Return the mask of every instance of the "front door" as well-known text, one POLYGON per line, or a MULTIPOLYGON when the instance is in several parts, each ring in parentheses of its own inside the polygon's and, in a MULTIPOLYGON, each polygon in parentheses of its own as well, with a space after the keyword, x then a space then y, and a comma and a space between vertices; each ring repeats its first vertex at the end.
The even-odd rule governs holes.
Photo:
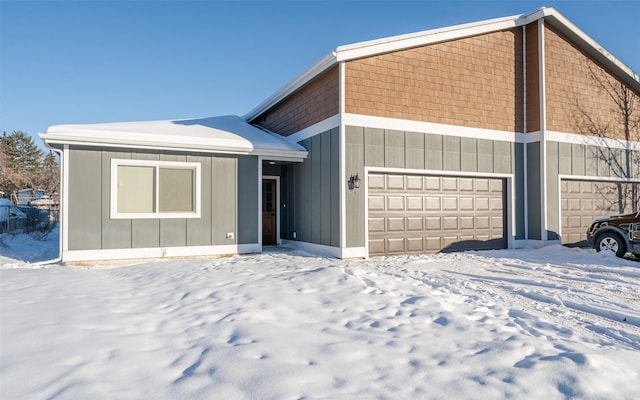
POLYGON ((262 245, 275 245, 277 241, 276 234, 276 210, 277 206, 276 201, 276 180, 272 179, 262 179, 262 245))

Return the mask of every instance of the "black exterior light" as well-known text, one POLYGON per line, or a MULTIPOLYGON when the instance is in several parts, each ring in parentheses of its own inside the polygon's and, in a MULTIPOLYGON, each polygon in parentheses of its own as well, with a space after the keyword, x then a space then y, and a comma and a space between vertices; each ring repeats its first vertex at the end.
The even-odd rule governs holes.
POLYGON ((348 186, 350 191, 351 190, 356 189, 360 187, 360 179, 357 173, 356 175, 351 175, 348 181, 348 186))

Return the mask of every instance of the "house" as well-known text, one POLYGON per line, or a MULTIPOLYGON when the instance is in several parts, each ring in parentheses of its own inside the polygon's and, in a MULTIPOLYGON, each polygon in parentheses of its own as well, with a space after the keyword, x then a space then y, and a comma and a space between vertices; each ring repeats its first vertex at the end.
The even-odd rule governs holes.
POLYGON ((582 242, 591 217, 636 208, 640 181, 640 134, 626 130, 619 103, 610 91, 621 90, 628 99, 640 97, 640 77, 552 7, 530 13, 341 46, 242 117, 225 116, 199 120, 52 126, 40 137, 62 155, 63 183, 62 259, 66 261, 260 252, 264 245, 283 243, 344 258, 468 249, 513 248, 582 242))

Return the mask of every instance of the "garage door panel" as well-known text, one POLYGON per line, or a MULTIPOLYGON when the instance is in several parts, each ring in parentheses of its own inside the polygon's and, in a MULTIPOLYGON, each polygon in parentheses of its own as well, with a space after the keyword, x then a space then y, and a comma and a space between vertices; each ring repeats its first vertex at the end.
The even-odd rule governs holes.
POLYGON ((474 211, 474 198, 472 197, 461 197, 459 200, 459 210, 462 211, 474 211))
POLYGON ((458 189, 458 185, 457 178, 443 177, 442 180, 442 190, 445 191, 457 191, 458 189))
POLYGON ((441 181, 439 177, 427 176, 428 177, 424 177, 425 186, 425 190, 429 191, 433 191, 440 192, 441 190, 441 181))
POLYGON ((410 231, 423 231, 424 229, 424 218, 420 216, 418 217, 407 217, 407 230, 410 231))
POLYGON ((479 229, 489 229, 490 227, 490 218, 487 216, 476 216, 475 219, 476 228, 479 229))
POLYGON ((441 209, 441 198, 437 197, 429 196, 425 198, 425 207, 427 211, 440 211, 441 209))
POLYGON ((381 233, 385 231, 385 218, 379 217, 373 217, 375 218, 370 218, 368 219, 368 223, 369 231, 372 232, 377 233, 381 233))
POLYGON ((404 190, 404 176, 402 175, 387 175, 387 189, 392 190, 404 190))
POLYGON ((421 237, 414 237, 412 238, 407 238, 407 251, 410 252, 420 252, 424 251, 423 242, 423 238, 421 237))
POLYGON ((383 196, 374 196, 370 195, 368 199, 368 207, 369 211, 384 211, 385 209, 385 197, 383 196))
POLYGON ((424 186, 423 183, 424 181, 422 176, 407 176, 406 179, 407 189, 409 190, 413 190, 422 191, 424 186))
POLYGON ((442 218, 443 222, 443 229, 448 230, 457 230, 458 228, 458 217, 456 216, 446 216, 442 218))
POLYGON ((460 216, 462 217, 459 217, 459 223, 460 229, 465 230, 474 230, 474 217, 470 216, 464 217, 460 216))
POLYGON ((467 191, 467 192, 475 190, 474 189, 473 178, 460 178, 458 182, 459 185, 458 190, 462 192, 467 191))
POLYGON ((406 199, 406 203, 407 201, 406 207, 407 211, 422 211, 423 207, 423 197, 421 196, 407 196, 406 199))
POLYGON ((400 254, 405 252, 404 239, 405 238, 388 238, 387 241, 387 252, 390 253, 398 253, 400 254))
POLYGON ((504 216, 506 198, 504 180, 491 178, 442 176, 407 174, 376 174, 375 179, 369 179, 369 255, 435 252, 447 249, 500 248, 506 247, 504 216))
POLYGON ((431 252, 435 252, 438 251, 442 248, 441 237, 425 237, 425 251, 431 252))
POLYGON ((390 211, 403 211, 404 209, 404 204, 405 198, 401 196, 388 196, 387 199, 387 210, 390 211))
POLYGON ((432 217, 431 216, 429 217, 425 217, 426 225, 426 230, 438 230, 438 231, 442 229, 441 218, 436 216, 432 217))
POLYGON ((446 197, 442 199, 442 210, 445 211, 457 211, 458 209, 458 198, 454 197, 446 197))
POLYGON ((368 188, 371 189, 384 189, 384 175, 373 174, 369 174, 368 179, 368 188))
POLYGON ((560 206, 561 210, 561 235, 563 244, 586 244, 586 231, 594 218, 607 215, 632 212, 631 206, 632 202, 632 191, 633 185, 640 190, 640 183, 595 181, 568 179, 563 179, 560 184, 561 192, 560 206), (627 206, 620 210, 619 205, 620 201, 627 206))
POLYGON ((378 239, 371 239, 368 241, 368 245, 370 254, 384 254, 386 253, 385 248, 385 239, 380 238, 378 239))
POLYGON ((405 228, 404 227, 404 221, 405 221, 404 217, 391 217, 387 218, 387 224, 388 232, 404 232, 405 228))

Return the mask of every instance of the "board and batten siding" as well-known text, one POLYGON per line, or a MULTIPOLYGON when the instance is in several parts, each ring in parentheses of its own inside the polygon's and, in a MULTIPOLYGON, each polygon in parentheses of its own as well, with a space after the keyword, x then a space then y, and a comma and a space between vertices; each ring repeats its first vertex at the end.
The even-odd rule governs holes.
POLYGON ((516 226, 515 239, 525 239, 524 208, 524 145, 520 143, 483 139, 469 138, 426 133, 353 126, 347 126, 345 133, 345 175, 343 179, 346 195, 346 247, 363 247, 365 243, 365 190, 349 190, 347 184, 349 176, 357 174, 364 180, 364 167, 396 168, 416 170, 441 171, 449 173, 455 172, 497 174, 514 174, 516 226))
POLYGON ((72 147, 69 151, 68 238, 69 251, 80 250, 124 249, 170 247, 205 246, 258 243, 257 209, 258 205, 258 157, 244 156, 206 155, 201 153, 179 153, 103 148, 72 147), (110 219, 111 159, 121 159, 196 162, 201 164, 201 218, 141 219, 110 219), (234 232, 234 239, 226 239, 227 232, 234 232))
POLYGON ((308 150, 308 158, 302 163, 298 163, 287 165, 285 174, 287 180, 283 194, 284 198, 287 227, 281 230, 283 237, 290 240, 294 240, 334 247, 340 247, 339 173, 339 150, 340 140, 337 127, 299 142, 308 150))
POLYGON ((596 177, 600 180, 605 181, 620 182, 629 179, 636 181, 640 180, 640 155, 639 151, 629 150, 631 170, 628 178, 624 170, 627 150, 589 145, 548 141, 546 145, 546 174, 547 232, 549 240, 560 240, 561 215, 560 194, 560 176, 587 179, 596 177))

